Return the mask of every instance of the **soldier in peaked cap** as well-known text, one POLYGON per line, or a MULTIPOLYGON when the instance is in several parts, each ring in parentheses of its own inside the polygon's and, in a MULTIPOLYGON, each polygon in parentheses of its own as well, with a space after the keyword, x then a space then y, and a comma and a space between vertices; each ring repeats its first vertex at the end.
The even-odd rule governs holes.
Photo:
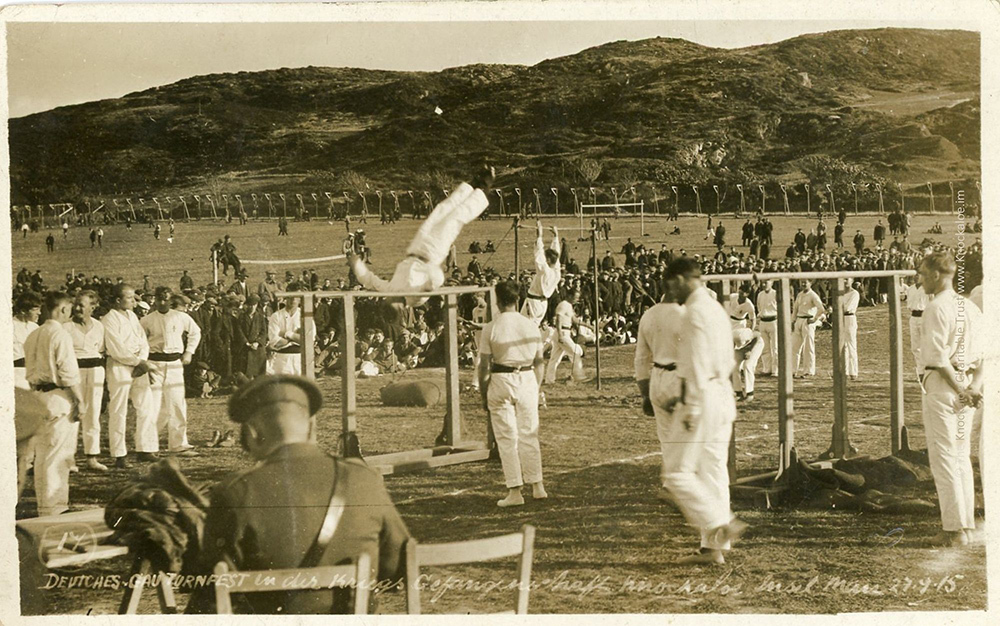
MULTIPOLYGON (((263 375, 238 390, 229 402, 230 418, 241 425, 241 446, 259 462, 252 469, 232 475, 213 490, 204 529, 203 552, 199 560, 198 573, 211 573, 217 562, 226 561, 232 569, 245 571, 326 566, 356 561, 362 551, 370 555, 378 580, 399 580, 405 569, 403 546, 409 534, 377 474, 360 461, 329 456, 315 444, 315 415, 323 403, 321 393, 314 383, 304 377, 263 375)), ((234 610, 238 613, 273 614, 331 613, 348 610, 348 601, 339 593, 328 589, 291 593, 283 592, 237 595, 234 610)), ((215 612, 213 586, 196 588, 187 610, 192 613, 215 612)))

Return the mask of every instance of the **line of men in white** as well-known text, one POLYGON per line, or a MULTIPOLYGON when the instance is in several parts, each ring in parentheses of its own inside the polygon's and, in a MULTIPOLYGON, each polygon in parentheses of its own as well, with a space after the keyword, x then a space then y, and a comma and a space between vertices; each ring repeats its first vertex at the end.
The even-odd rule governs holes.
MULTIPOLYGON (((679 258, 668 267, 665 300, 648 310, 640 320, 634 367, 646 414, 656 417, 662 456, 662 484, 692 526, 701 532, 701 551, 678 561, 684 564, 724 564, 724 553, 747 526, 732 515, 729 506, 728 448, 736 412, 733 389, 741 376, 752 392, 752 365, 745 361, 737 368, 728 336, 732 331, 739 356, 740 338, 746 336, 747 327, 731 328, 740 317, 732 306, 727 313, 700 281, 700 270, 694 261, 679 258)), ((973 476, 970 452, 971 431, 977 420, 981 425, 983 373, 981 287, 965 298, 954 292, 955 259, 949 252, 935 252, 924 258, 919 270, 924 289, 911 289, 910 307, 922 313, 911 316, 914 351, 923 391, 922 412, 930 464, 940 504, 943 532, 929 541, 933 545, 966 545, 975 527, 973 476)), ((802 344, 810 342, 816 314, 808 280, 794 305, 802 344)), ((849 288, 843 297, 847 343, 853 342, 853 377, 857 377, 855 312, 858 300, 857 291, 849 288)), ((769 284, 762 293, 764 316, 771 318, 772 290, 769 284)), ((772 354, 768 369, 775 372, 776 356, 772 354)), ((984 452, 980 437, 980 463, 984 452)))
MULTIPOLYGON (((82 436, 83 451, 87 458, 85 468, 97 471, 109 471, 99 459, 101 451, 100 417, 105 383, 108 389, 108 438, 110 454, 117 468, 127 468, 126 420, 129 401, 135 410, 134 457, 143 463, 156 459, 160 449, 159 434, 166 429, 168 453, 180 456, 198 456, 188 440, 184 372, 201 340, 201 329, 187 313, 172 307, 174 293, 167 286, 155 289, 155 309, 140 320, 133 311, 136 303, 134 288, 124 283, 115 287, 113 307, 100 321, 91 317, 99 302, 96 292, 82 291, 74 300, 63 292, 51 292, 45 296, 46 321, 39 327, 40 306, 23 312, 13 319, 15 386, 40 392, 50 410, 50 418, 27 462, 34 462, 36 495, 39 515, 55 515, 69 509, 69 475, 79 470, 74 459, 78 436, 82 436)), ((298 299, 286 298, 285 306, 269 318, 269 344, 274 353, 268 364, 269 373, 301 373, 299 336, 301 319, 298 299)))

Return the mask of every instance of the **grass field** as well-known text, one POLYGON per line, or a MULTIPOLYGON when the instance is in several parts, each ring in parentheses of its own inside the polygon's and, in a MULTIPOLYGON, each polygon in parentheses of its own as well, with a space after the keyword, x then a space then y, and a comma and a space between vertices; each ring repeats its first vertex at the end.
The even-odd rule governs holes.
MULTIPOLYGON (((451 541, 511 532, 527 522, 538 527, 531 611, 537 613, 785 612, 826 613, 890 610, 984 609, 986 605, 985 547, 981 541, 963 550, 930 550, 919 542, 939 530, 938 516, 915 517, 797 509, 755 510, 738 501, 734 506, 752 528, 722 568, 677 568, 670 563, 696 545, 694 535, 677 511, 655 499, 659 462, 654 422, 643 416, 631 372, 632 347, 602 349, 603 388, 558 384, 547 389, 548 408, 541 410, 541 443, 549 500, 505 511, 493 504, 504 491, 498 463, 474 463, 386 478, 386 484, 411 532, 423 542, 451 541)), ((13 267, 41 268, 46 277, 76 270, 139 281, 144 273, 175 286, 182 268, 189 268, 198 283, 210 279, 207 246, 226 231, 233 234, 242 257, 301 258, 336 253, 344 226, 316 223, 292 225, 288 241, 278 241, 275 224, 253 224, 243 227, 203 223, 179 224, 176 243, 154 242, 150 230, 109 228, 103 251, 90 250, 86 229, 73 229, 66 243, 57 233, 57 254, 45 254, 42 234, 13 240, 13 267)), ((849 384, 850 438, 862 454, 881 456, 889 453, 888 316, 885 306, 859 310, 860 379, 849 384)), ((389 409, 381 406, 378 391, 388 378, 358 380, 357 401, 360 440, 366 455, 429 446, 440 429, 443 409, 389 409)), ((510 583, 514 578, 514 563, 495 562, 474 567, 450 567, 430 571, 438 587, 423 592, 425 612, 500 612, 514 607, 512 592, 470 588, 469 581, 510 583)), ((817 333, 818 375, 807 382, 795 381, 796 441, 800 457, 814 458, 829 447, 832 417, 831 340, 829 331, 817 333)), ((737 424, 738 472, 743 476, 775 467, 777 456, 776 379, 758 378, 757 400, 741 408, 737 424)), ((51 613, 112 613, 122 591, 61 589, 44 592, 51 613)), ((103 506, 140 468, 97 475, 82 473, 72 477, 71 501, 76 507, 103 506)), ((230 472, 251 466, 251 460, 236 448, 206 450, 201 457, 181 460, 185 473, 196 482, 214 483, 230 472)), ((368 228, 377 271, 388 273, 417 224, 406 219, 397 226, 368 228)), ((227 429, 226 398, 188 401, 191 443, 208 441, 213 429, 227 429)), ((647 221, 647 240, 694 252, 707 252, 702 218, 681 218, 681 237, 664 236, 665 222, 647 221)), ((320 379, 327 403, 320 416, 322 447, 334 451, 340 430, 340 386, 338 378, 320 379)), ((905 403, 912 448, 923 447, 919 389, 907 349, 905 403)), ((471 239, 501 241, 510 224, 489 220, 469 225, 457 247, 464 251, 471 239)), ((461 397, 468 437, 483 438, 486 419, 475 394, 461 397)), ((776 249, 800 226, 808 229, 813 219, 776 218, 776 249)), ((122 559, 87 565, 81 573, 126 575, 129 563, 122 559)), ((512 267, 510 236, 488 264, 502 270, 512 267)), ((386 594, 381 603, 381 613, 404 612, 402 594, 386 594)), ((870 240, 874 217, 848 217, 848 233, 860 227, 870 240)), ((639 223, 617 222, 611 235, 638 237, 639 223)), ((924 216, 915 219, 913 240, 919 240, 936 218, 924 216)), ((738 242, 738 220, 726 218, 731 240, 738 242)), ((529 264, 530 240, 521 240, 522 263, 529 264)), ((588 243, 573 243, 572 255, 580 260, 588 243)), ((343 277, 343 268, 333 265, 320 276, 343 277)), ((443 377, 443 371, 427 370, 403 375, 443 377)), ((944 231, 954 233, 950 216, 940 216, 944 231)), ((142 610, 154 612, 156 603, 150 595, 142 610)), ((577 225, 573 219, 558 222, 567 229, 577 225)), ((470 382, 472 371, 464 370, 462 384, 470 382)), ((586 365, 593 370, 593 353, 586 354, 586 365)), ((953 233, 938 238, 954 243, 953 233)), ((624 240, 612 240, 617 252, 624 240)))
MULTIPOLYGON (((277 237, 277 222, 252 222, 245 226, 207 221, 177 222, 174 243, 167 243, 165 226, 158 242, 147 225, 135 225, 130 233, 121 225, 105 227, 104 249, 91 248, 88 227, 71 228, 66 240, 59 229, 52 230, 56 237, 55 253, 46 253, 44 240, 48 231, 44 229, 23 239, 20 233, 12 234, 12 271, 41 269, 46 281, 61 280, 71 270, 89 275, 121 277, 141 285, 144 273, 149 275, 153 284, 167 284, 176 288, 182 271, 186 268, 199 286, 213 281, 208 248, 225 234, 231 234, 241 259, 276 260, 306 259, 339 254, 346 231, 343 223, 320 220, 289 224, 290 237, 277 237)), ((705 217, 682 217, 677 223, 658 218, 645 219, 645 237, 640 236, 641 227, 639 218, 612 220, 611 241, 598 241, 599 258, 609 249, 618 254, 627 237, 658 250, 662 243, 676 250, 683 248, 690 254, 712 254, 716 249, 705 239, 705 217), (681 235, 666 235, 675 223, 681 228, 681 235)), ((497 245, 496 255, 479 254, 481 264, 506 272, 514 267, 514 237, 509 220, 492 219, 468 224, 457 243, 459 266, 464 269, 471 256, 467 252, 470 241, 492 239, 497 245)), ((375 218, 366 225, 352 221, 352 228, 364 227, 368 245, 373 249, 372 266, 377 273, 390 274, 420 222, 406 217, 394 225, 380 226, 375 218)), ((955 217, 947 214, 914 216, 910 239, 913 244, 928 236, 953 246, 955 242, 955 217), (940 222, 945 234, 936 236, 924 234, 936 222, 940 222)), ((816 218, 772 216, 775 228, 771 258, 781 257, 798 227, 807 233, 816 226, 816 218)), ((314 267, 322 278, 347 277, 344 261, 334 261, 321 264, 248 265, 251 284, 261 281, 267 268, 295 272, 314 267)), ((589 233, 587 241, 578 241, 579 219, 563 217, 545 220, 544 224, 558 226, 569 243, 571 256, 584 268, 590 253, 589 233)), ((844 240, 849 245, 856 229, 860 229, 872 246, 872 232, 878 218, 870 215, 848 216, 844 240)), ((530 269, 534 232, 522 229, 519 242, 521 268, 530 269)), ((729 245, 739 245, 742 220, 723 215, 729 245)), ((826 219, 831 248, 834 219, 826 219)), ((968 246, 974 238, 967 236, 965 242, 968 246)))

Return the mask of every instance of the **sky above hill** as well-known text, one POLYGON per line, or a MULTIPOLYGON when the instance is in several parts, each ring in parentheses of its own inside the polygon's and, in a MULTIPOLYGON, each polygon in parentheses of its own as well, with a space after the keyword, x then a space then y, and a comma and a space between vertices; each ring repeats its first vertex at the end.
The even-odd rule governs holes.
POLYGON ((707 46, 733 48, 776 42, 803 34, 839 29, 895 27, 970 28, 968 24, 911 20, 875 21, 747 21, 489 22, 270 23, 9 23, 7 32, 9 113, 12 118, 71 104, 116 97, 198 75, 309 66, 356 67, 371 69, 430 71, 476 63, 532 64, 613 41, 643 39, 660 36, 681 38, 707 46))

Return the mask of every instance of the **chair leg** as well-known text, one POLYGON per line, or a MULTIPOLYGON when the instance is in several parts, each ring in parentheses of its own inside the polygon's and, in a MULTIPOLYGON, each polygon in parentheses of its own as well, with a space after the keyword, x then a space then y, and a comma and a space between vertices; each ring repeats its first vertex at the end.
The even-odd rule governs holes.
POLYGON ((147 577, 151 568, 151 563, 147 560, 138 557, 134 559, 132 568, 130 573, 129 580, 134 580, 135 584, 127 587, 123 595, 119 608, 118 614, 122 615, 127 614, 136 614, 147 577))

